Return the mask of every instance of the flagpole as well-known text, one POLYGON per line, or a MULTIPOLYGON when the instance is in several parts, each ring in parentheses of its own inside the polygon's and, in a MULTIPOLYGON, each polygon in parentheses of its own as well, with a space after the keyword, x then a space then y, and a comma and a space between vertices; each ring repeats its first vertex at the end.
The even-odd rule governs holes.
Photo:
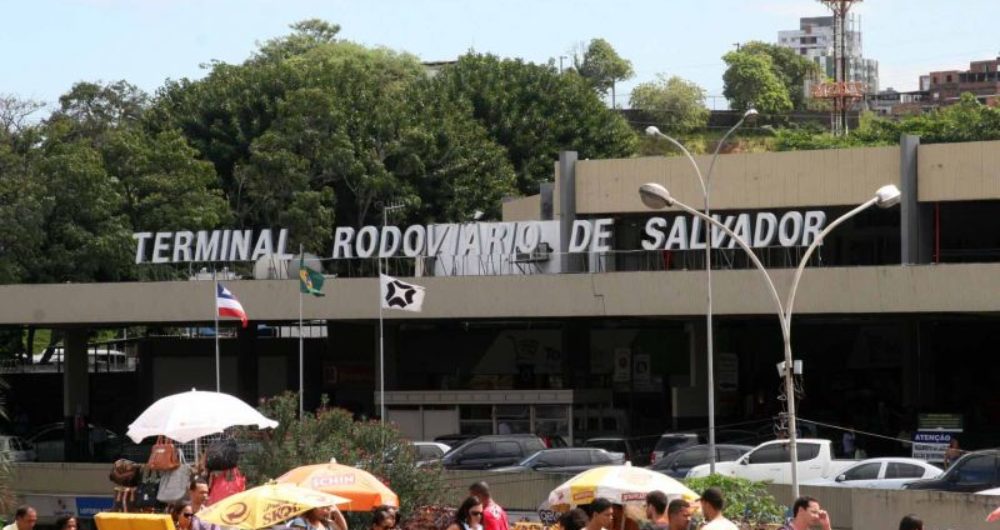
MULTIPOLYGON (((303 295, 301 285, 301 278, 299 279, 300 285, 298 298, 299 306, 299 416, 300 420, 304 419, 304 368, 303 315, 303 295)), ((299 269, 299 275, 301 276, 301 268, 304 262, 303 246, 301 243, 299 256, 300 260, 299 269)))
MULTIPOLYGON (((385 389, 384 358, 384 334, 382 288, 382 262, 381 258, 377 256, 378 270, 378 284, 379 332, 379 365, 380 387, 379 403, 380 417, 380 423, 384 425, 385 419, 385 412, 384 393, 385 389)), ((387 208, 383 204, 383 227, 387 226, 387 208)))
MULTIPOLYGON (((221 393, 220 362, 219 326, 218 313, 218 281, 216 277, 214 284, 213 300, 214 310, 214 325, 215 331, 214 335, 215 339, 215 365, 216 387, 216 391, 221 393)), ((213 276, 215 276, 215 271, 213 267, 213 276)))

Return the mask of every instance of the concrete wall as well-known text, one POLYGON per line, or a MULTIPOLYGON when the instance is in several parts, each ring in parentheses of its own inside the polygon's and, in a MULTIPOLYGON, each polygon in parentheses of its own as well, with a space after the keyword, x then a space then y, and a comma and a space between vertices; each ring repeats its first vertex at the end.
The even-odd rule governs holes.
POLYGON ((921 145, 918 151, 918 173, 919 177, 918 196, 920 201, 944 201, 1000 199, 1000 141, 921 145))
MULTIPOLYGON (((702 271, 670 271, 516 276, 421 278, 417 281, 427 289, 423 313, 389 311, 384 314, 389 319, 628 316, 695 316, 704 313, 704 284, 702 271)), ((795 307, 796 313, 846 314, 859 313, 973 312, 1000 311, 1000 263, 977 264, 820 268, 807 270, 801 283, 795 307)), ((21 285, 0 286, 0 300, 22 300, 26 303, 0 303, 0 324, 82 324, 212 322, 214 313, 213 282, 202 281, 130 283, 21 285)), ((305 297, 303 312, 305 319, 368 320, 377 318, 377 279, 338 279, 327 283, 326 298, 305 297)), ((720 315, 770 315, 776 312, 758 270, 717 271, 713 275, 715 312, 720 315)), ((240 300, 252 320, 291 321, 298 319, 298 292, 295 280, 227 281, 227 286, 240 300)), ((794 271, 785 268, 772 273, 781 294, 794 271)))
MULTIPOLYGON (((711 192, 712 210, 775 208, 802 208, 814 206, 847 205, 859 204, 872 197, 876 189, 886 184, 899 184, 899 152, 897 147, 723 155, 718 158, 713 174, 711 192)), ((582 215, 593 215, 617 213, 649 213, 639 200, 637 188, 645 182, 658 182, 666 186, 676 198, 694 207, 703 203, 701 188, 693 168, 684 156, 607 160, 586 160, 577 163, 577 212, 582 215)), ((703 173, 707 173, 711 156, 695 157, 703 173)))
POLYGON ((537 220, 541 219, 541 195, 533 195, 531 196, 518 198, 505 201, 502 206, 502 221, 507 222, 537 220))

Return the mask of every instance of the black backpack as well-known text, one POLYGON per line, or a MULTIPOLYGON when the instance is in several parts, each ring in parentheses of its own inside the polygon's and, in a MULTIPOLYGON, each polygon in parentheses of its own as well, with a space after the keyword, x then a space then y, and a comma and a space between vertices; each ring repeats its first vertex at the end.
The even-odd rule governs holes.
POLYGON ((239 456, 238 445, 234 439, 223 439, 215 442, 210 445, 206 452, 205 466, 208 471, 222 471, 231 469, 237 467, 239 460, 239 456))

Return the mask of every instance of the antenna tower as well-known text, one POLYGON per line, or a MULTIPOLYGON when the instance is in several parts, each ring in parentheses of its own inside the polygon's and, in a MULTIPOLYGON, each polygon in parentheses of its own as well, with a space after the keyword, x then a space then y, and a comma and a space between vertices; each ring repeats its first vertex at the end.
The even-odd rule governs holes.
POLYGON ((813 98, 829 100, 834 104, 831 116, 831 123, 834 134, 839 135, 847 134, 847 116, 849 108, 856 102, 863 98, 865 89, 864 83, 848 81, 847 30, 848 13, 853 5, 864 0, 819 0, 833 12, 834 24, 834 48, 835 78, 833 82, 825 82, 814 86, 812 93, 813 98))

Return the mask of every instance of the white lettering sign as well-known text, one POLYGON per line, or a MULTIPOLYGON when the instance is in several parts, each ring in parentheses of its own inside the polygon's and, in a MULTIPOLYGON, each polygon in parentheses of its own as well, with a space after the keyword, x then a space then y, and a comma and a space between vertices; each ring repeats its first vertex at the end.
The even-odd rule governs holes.
MULTIPOLYGON (((808 246, 817 238, 826 222, 826 214, 821 211, 810 211, 806 212, 788 211, 779 217, 770 212, 746 213, 725 216, 713 214, 713 219, 722 224, 749 246, 757 248, 772 246, 776 238, 782 247, 808 246)), ((706 244, 704 221, 698 216, 676 216, 671 218, 651 217, 646 222, 641 247, 646 250, 691 250, 704 249, 706 244)), ((713 223, 710 230, 713 248, 735 248, 738 242, 724 230, 713 223)))
POLYGON ((281 229, 275 243, 272 229, 262 229, 255 235, 253 230, 220 230, 191 232, 187 231, 165 232, 139 232, 132 234, 136 244, 135 264, 150 262, 157 263, 207 262, 232 260, 239 261, 255 260, 267 254, 277 254, 280 259, 291 259, 292 255, 286 253, 287 229, 281 229))

